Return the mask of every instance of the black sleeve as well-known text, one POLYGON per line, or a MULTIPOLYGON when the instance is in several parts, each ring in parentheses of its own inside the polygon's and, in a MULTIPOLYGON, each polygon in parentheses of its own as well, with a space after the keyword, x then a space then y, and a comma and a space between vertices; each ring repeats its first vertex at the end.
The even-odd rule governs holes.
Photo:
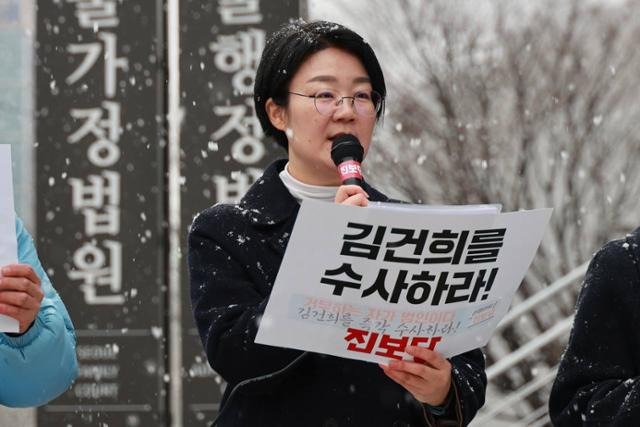
POLYGON ((452 378, 458 398, 456 404, 460 410, 455 412, 461 417, 461 425, 465 426, 470 423, 485 401, 485 393, 487 382, 485 371, 485 362, 483 353, 479 349, 475 349, 449 359, 452 364, 452 378))
POLYGON ((640 381, 638 367, 640 340, 637 312, 640 307, 640 280, 637 263, 630 256, 629 243, 611 242, 595 255, 590 264, 577 305, 577 310, 567 349, 563 357, 551 392, 549 405, 552 422, 556 425, 637 425, 640 421, 640 381))
POLYGON ((254 343, 261 317, 265 309, 269 294, 253 283, 237 250, 237 245, 226 228, 222 216, 209 213, 199 215, 194 222, 189 237, 189 267, 192 310, 210 366, 229 383, 236 384, 241 381, 278 371, 287 365, 303 352, 262 345, 254 343))
POLYGON ((442 413, 435 413, 431 405, 421 404, 428 427, 467 426, 485 402, 486 380, 484 356, 480 349, 475 349, 449 359, 452 366, 452 383, 450 394, 447 398, 447 403, 442 413))

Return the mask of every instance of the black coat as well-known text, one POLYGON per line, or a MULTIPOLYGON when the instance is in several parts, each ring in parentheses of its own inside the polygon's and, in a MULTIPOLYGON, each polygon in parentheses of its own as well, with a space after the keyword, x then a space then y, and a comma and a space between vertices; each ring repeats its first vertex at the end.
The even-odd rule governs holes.
POLYGON ((640 228, 624 239, 610 242, 594 255, 587 272, 582 290, 578 299, 576 315, 567 350, 564 355, 550 397, 550 415, 554 424, 560 426, 640 426, 640 296, 640 228))
MULTIPOLYGON (((205 210, 194 220, 189 237, 189 261, 192 309, 209 363, 228 383, 217 426, 424 426, 434 422, 433 415, 400 386, 387 377, 377 364, 254 343, 261 315, 264 311, 279 268, 300 206, 279 179, 279 173, 286 162, 281 160, 269 166, 262 177, 254 184, 238 205, 219 204, 205 210)), ((460 419, 452 425, 467 424, 484 402, 486 382, 483 356, 480 350, 473 350, 451 359, 456 398, 451 410, 441 418, 460 419)), ((373 201, 385 201, 387 197, 365 184, 365 189, 373 201)))

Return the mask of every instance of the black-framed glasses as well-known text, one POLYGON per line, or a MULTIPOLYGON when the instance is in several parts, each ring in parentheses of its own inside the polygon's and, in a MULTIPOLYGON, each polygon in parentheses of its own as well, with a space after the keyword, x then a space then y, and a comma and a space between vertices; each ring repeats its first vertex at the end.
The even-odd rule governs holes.
POLYGON ((326 89, 317 91, 314 95, 308 95, 290 91, 289 94, 310 98, 314 99, 314 104, 316 109, 321 115, 330 116, 338 109, 345 99, 350 99, 352 107, 358 115, 369 117, 375 116, 380 110, 382 103, 382 97, 377 91, 358 91, 352 96, 342 96, 334 90, 326 89))

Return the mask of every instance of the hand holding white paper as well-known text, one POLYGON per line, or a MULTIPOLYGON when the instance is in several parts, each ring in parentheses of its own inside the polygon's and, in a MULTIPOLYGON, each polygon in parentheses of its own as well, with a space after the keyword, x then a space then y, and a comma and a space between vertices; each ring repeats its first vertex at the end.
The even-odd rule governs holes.
MULTIPOLYGON (((0 147, 0 268, 5 265, 17 263, 17 244, 15 230, 15 216, 13 194, 13 188, 11 156, 11 146, 3 143, 0 147)), ((19 329, 18 321, 8 316, 0 315, 0 332, 6 332, 17 333, 19 329)))

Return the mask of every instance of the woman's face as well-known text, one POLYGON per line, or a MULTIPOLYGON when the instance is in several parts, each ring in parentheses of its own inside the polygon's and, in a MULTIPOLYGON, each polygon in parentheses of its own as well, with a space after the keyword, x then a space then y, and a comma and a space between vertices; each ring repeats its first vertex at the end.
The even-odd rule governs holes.
MULTIPOLYGON (((359 115, 355 112, 350 99, 345 99, 331 115, 321 115, 315 108, 313 98, 294 95, 289 95, 288 107, 277 106, 270 98, 265 105, 273 126, 287 134, 288 141, 289 171, 294 178, 306 183, 316 185, 340 185, 340 179, 337 169, 330 156, 332 141, 339 135, 347 133, 355 135, 363 146, 365 156, 369 148, 376 117, 359 115)), ((372 90, 369 77, 363 65, 357 57, 345 50, 330 47, 313 54, 303 63, 290 82, 289 91, 307 95, 313 95, 328 88, 341 96, 353 96, 356 92, 372 90)))

